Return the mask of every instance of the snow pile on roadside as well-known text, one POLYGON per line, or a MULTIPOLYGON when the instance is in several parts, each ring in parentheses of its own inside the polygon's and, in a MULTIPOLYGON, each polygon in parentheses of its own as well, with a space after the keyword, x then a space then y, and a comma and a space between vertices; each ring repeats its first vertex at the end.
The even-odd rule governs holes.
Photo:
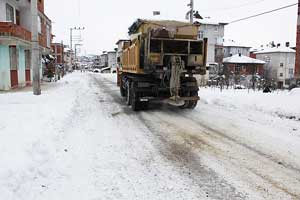
POLYGON ((299 96, 300 98, 300 88, 294 88, 290 93, 290 95, 295 96, 299 96))
POLYGON ((212 104, 217 105, 231 109, 243 109, 246 113, 249 109, 285 118, 300 120, 300 103, 299 98, 300 94, 299 90, 296 89, 291 92, 276 92, 268 94, 263 93, 263 92, 243 90, 223 90, 221 93, 219 89, 211 88, 200 88, 199 94, 202 100, 207 104, 212 104))
POLYGON ((26 199, 34 199, 33 195, 35 191, 37 192, 46 187, 44 184, 47 180, 47 176, 54 170, 49 163, 55 163, 57 152, 55 141, 59 139, 59 128, 60 124, 67 116, 74 102, 73 96, 76 92, 71 85, 77 85, 80 81, 79 77, 71 79, 67 77, 60 82, 56 83, 55 89, 49 89, 43 92, 42 96, 33 96, 32 92, 21 92, 0 94, 0 159, 0 189, 1 199, 24 199, 24 194, 28 195, 26 199))

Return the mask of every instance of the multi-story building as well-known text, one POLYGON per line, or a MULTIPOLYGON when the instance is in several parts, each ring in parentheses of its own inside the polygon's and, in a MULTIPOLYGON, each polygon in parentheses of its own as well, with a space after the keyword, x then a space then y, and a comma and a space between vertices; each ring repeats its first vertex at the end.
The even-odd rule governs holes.
POLYGON ((107 52, 103 52, 102 56, 101 54, 100 57, 100 68, 104 68, 108 67, 108 56, 107 52))
POLYGON ((223 48, 224 58, 231 57, 229 56, 240 54, 244 56, 250 57, 250 49, 252 48, 246 45, 240 44, 233 40, 225 40, 223 44, 224 47, 223 48))
POLYGON ((208 40, 208 45, 207 62, 210 63, 222 63, 223 59, 223 48, 224 32, 226 23, 218 23, 206 20, 202 20, 198 23, 200 23, 199 32, 199 36, 198 34, 199 39, 207 38, 208 40))
POLYGON ((108 68, 110 69, 111 73, 113 73, 117 71, 117 52, 115 51, 110 51, 106 54, 108 54, 108 68))
POLYGON ((51 52, 52 56, 56 57, 55 58, 55 63, 58 65, 62 65, 63 67, 64 63, 64 47, 63 43, 52 43, 51 46, 52 54, 51 52))
POLYGON ((209 67, 209 73, 210 77, 212 77, 217 76, 220 70, 219 70, 222 64, 224 56, 223 53, 223 44, 225 27, 228 23, 220 23, 205 19, 206 20, 200 20, 199 23, 200 24, 198 38, 201 39, 206 38, 208 39, 207 58, 207 64, 209 67))
MULTIPOLYGON (((32 21, 30 0, 1 0, 0 3, 0 90, 8 90, 12 88, 21 87, 31 84, 32 75, 31 56, 31 27, 32 21)), ((44 14, 44 0, 38 0, 38 21, 39 41, 41 56, 51 52, 50 46, 52 38, 51 29, 51 20, 44 14)), ((42 61, 41 63, 41 76, 42 74, 42 61)))
POLYGON ((65 64, 66 71, 71 71, 73 70, 73 66, 75 58, 75 54, 74 53, 68 46, 64 46, 64 52, 63 57, 64 61, 63 61, 65 64))
POLYGON ((282 47, 278 46, 278 47, 271 48, 267 48, 263 50, 255 52, 256 58, 262 60, 266 61, 265 70, 265 76, 267 79, 276 81, 279 89, 280 88, 289 87, 291 81, 294 77, 295 69, 295 61, 296 51, 288 47, 282 47))

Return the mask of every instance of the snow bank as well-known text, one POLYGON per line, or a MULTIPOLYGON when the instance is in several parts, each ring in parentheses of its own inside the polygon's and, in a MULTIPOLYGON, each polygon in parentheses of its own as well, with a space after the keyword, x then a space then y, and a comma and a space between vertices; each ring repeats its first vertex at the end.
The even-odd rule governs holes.
POLYGON ((31 92, 21 92, 0 94, 0 173, 0 193, 1 199, 34 199, 33 195, 36 190, 38 191, 45 186, 45 182, 47 182, 47 174, 54 170, 47 163, 55 163, 57 151, 55 144, 59 137, 59 128, 61 124, 67 116, 74 103, 73 97, 77 90, 73 90, 73 86, 80 83, 79 77, 71 78, 67 77, 59 83, 51 83, 53 87, 45 90, 41 96, 35 96, 31 92))
POLYGON ((213 104, 221 106, 226 108, 233 109, 240 109, 245 110, 246 113, 249 109, 282 117, 293 118, 300 119, 300 103, 299 98, 300 94, 299 89, 296 89, 291 92, 275 92, 270 94, 266 94, 262 92, 255 91, 241 90, 223 90, 221 93, 219 89, 211 88, 200 88, 199 94, 203 101, 209 104, 213 104))
POLYGON ((300 94, 300 88, 293 88, 295 89, 291 90, 290 95, 293 96, 298 96, 299 98, 300 94))

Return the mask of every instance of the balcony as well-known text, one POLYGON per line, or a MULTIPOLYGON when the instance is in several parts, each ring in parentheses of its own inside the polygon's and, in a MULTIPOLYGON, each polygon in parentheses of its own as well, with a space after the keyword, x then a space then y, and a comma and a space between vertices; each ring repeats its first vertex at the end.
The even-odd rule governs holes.
MULTIPOLYGON (((0 38, 1 36, 14 37, 23 40, 28 41, 26 42, 31 42, 31 32, 22 27, 11 22, 0 22, 0 38)), ((47 46, 47 38, 45 34, 43 33, 44 34, 39 34, 39 42, 40 46, 47 48, 50 48, 48 47, 47 46)))
POLYGON ((0 36, 6 36, 15 37, 23 40, 30 41, 31 41, 31 32, 28 31, 22 27, 15 24, 11 22, 0 22, 0 36))

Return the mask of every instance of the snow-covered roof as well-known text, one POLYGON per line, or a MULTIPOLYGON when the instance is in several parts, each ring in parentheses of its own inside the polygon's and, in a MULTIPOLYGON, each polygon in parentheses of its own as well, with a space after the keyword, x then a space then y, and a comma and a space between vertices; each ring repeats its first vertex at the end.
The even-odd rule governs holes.
POLYGON ((223 46, 226 47, 238 47, 251 48, 251 46, 249 45, 244 44, 237 42, 233 40, 224 40, 223 46))
POLYGON ((64 52, 68 52, 72 50, 71 49, 67 47, 65 49, 64 47, 64 52))
POLYGON ((102 72, 106 70, 108 70, 112 68, 110 67, 104 67, 106 68, 102 68, 101 71, 102 72))
POLYGON ((197 19, 196 21, 200 23, 201 24, 216 25, 226 25, 229 23, 222 22, 218 22, 215 20, 213 20, 206 18, 202 19, 197 19))
POLYGON ((297 52, 295 50, 288 47, 276 47, 272 48, 269 48, 263 49, 259 51, 255 52, 255 54, 259 54, 270 53, 293 53, 297 52))
POLYGON ((161 26, 172 26, 170 27, 177 26, 189 26, 194 25, 188 22, 172 20, 160 20, 142 19, 137 19, 129 28, 129 34, 134 34, 139 28, 142 24, 153 24, 161 26))
POLYGON ((256 59, 241 55, 237 54, 230 57, 226 58, 223 59, 223 63, 228 63, 237 64, 235 63, 242 64, 265 64, 265 62, 261 60, 256 59))

